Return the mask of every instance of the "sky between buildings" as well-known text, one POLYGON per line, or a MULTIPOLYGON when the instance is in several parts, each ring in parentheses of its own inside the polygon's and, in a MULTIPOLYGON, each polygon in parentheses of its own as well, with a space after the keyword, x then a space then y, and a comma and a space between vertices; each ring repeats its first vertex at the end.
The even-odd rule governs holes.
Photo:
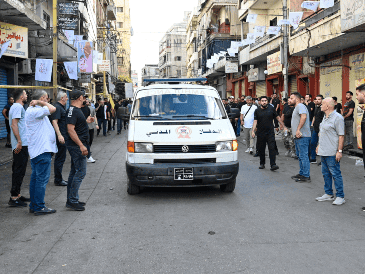
POLYGON ((132 69, 137 71, 139 78, 141 78, 141 70, 145 64, 158 64, 159 60, 159 42, 162 38, 167 30, 175 23, 182 22, 184 17, 184 11, 193 11, 194 7, 198 6, 198 0, 130 0, 131 18, 131 24, 135 35, 131 39, 131 61, 132 69))

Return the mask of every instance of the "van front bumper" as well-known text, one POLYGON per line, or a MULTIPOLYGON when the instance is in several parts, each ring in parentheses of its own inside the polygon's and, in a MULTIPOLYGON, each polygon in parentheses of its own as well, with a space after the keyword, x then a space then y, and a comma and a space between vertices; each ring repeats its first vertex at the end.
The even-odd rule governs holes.
POLYGON ((227 184, 236 178, 239 170, 239 161, 232 161, 234 162, 218 163, 188 164, 189 163, 166 163, 144 164, 132 164, 126 161, 126 169, 128 177, 132 184, 139 186, 156 186, 160 187, 163 186, 206 186, 227 184), (174 168, 193 168, 193 180, 174 180, 174 168))

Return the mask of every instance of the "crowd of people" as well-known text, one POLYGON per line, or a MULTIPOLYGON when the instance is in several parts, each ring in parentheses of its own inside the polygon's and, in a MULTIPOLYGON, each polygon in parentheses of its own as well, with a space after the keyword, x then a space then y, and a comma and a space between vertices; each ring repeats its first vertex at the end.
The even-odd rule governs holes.
MULTIPOLYGON (((241 131, 247 148, 246 153, 254 154, 254 157, 260 157, 259 169, 265 169, 265 155, 266 146, 268 147, 271 170, 274 171, 280 169, 276 164, 276 157, 279 153, 274 135, 281 131, 283 143, 286 150, 285 155, 299 160, 299 174, 290 177, 297 182, 310 182, 310 164, 321 164, 324 181, 324 195, 315 199, 319 201, 333 201, 333 205, 341 205, 345 203, 343 187, 343 179, 341 174, 340 163, 343 151, 353 149, 353 133, 354 111, 355 105, 352 91, 347 91, 346 96, 346 102, 342 105, 338 102, 336 97, 325 98, 319 94, 312 101, 312 97, 309 93, 304 97, 296 92, 291 93, 290 98, 283 98, 281 102, 274 93, 271 97, 263 96, 256 98, 249 96, 243 96, 235 100, 231 98, 223 100, 228 114, 232 108, 240 108, 241 113, 240 118, 231 122, 238 136, 241 131), (336 189, 336 197, 335 199, 332 186, 333 182, 336 189), (317 156, 321 156, 321 161, 317 163, 317 156), (239 123, 243 128, 238 130, 239 123)), ((360 104, 365 103, 365 85, 357 87, 357 98, 360 104)), ((361 127, 365 132, 365 114, 361 127)), ((365 141, 364 133, 362 134, 363 142, 365 141)))
POLYGON ((84 211, 86 203, 79 200, 79 189, 86 174, 86 168, 87 162, 96 163, 92 156, 91 147, 95 134, 98 136, 102 127, 104 136, 109 135, 111 130, 115 130, 116 122, 119 135, 122 129, 122 121, 126 130, 127 122, 131 107, 131 101, 123 100, 118 101, 113 109, 107 98, 99 98, 95 105, 85 95, 84 91, 74 89, 70 94, 71 104, 67 110, 66 106, 69 99, 66 92, 59 90, 57 94, 57 102, 52 106, 46 90, 34 90, 31 95, 32 99, 28 105, 28 95, 25 90, 15 89, 12 94, 2 112, 6 122, 6 127, 8 132, 6 146, 11 148, 13 153, 12 176, 12 183, 8 205, 12 207, 27 207, 29 202, 29 212, 35 215, 55 214, 56 210, 46 207, 44 200, 46 187, 51 175, 51 162, 54 155, 54 185, 59 186, 67 186, 66 207, 76 211, 84 211), (32 170, 29 188, 29 199, 21 194, 21 188, 28 164, 29 157, 32 170), (68 151, 71 158, 71 168, 67 181, 61 175, 68 151))

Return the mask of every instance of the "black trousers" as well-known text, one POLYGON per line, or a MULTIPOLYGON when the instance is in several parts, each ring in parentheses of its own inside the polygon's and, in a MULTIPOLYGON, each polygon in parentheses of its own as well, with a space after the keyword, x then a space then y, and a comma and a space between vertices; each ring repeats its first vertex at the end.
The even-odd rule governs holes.
POLYGON ((57 145, 58 151, 55 155, 54 166, 54 183, 56 183, 57 184, 62 182, 63 180, 62 174, 63 166, 65 162, 66 158, 66 154, 67 150, 66 144, 62 144, 57 141, 57 145))
POLYGON ((6 120, 5 118, 5 122, 7 133, 7 144, 11 144, 11 136, 10 138, 11 131, 10 127, 9 120, 6 120))
POLYGON ((92 153, 91 152, 91 147, 94 137, 94 129, 89 129, 89 142, 86 146, 86 147, 88 151, 87 159, 88 158, 90 158, 92 153))
POLYGON ((12 197, 17 197, 20 193, 21 187, 26 171, 28 160, 29 155, 28 152, 28 148, 27 146, 23 146, 21 150, 18 154, 13 153, 12 175, 12 185, 11 190, 10 192, 12 197))
POLYGON ((271 132, 267 133, 258 133, 257 136, 257 147, 260 158, 260 165, 265 165, 265 154, 266 144, 268 145, 270 162, 270 166, 276 165, 276 157, 277 149, 275 140, 275 136, 274 132, 271 132))

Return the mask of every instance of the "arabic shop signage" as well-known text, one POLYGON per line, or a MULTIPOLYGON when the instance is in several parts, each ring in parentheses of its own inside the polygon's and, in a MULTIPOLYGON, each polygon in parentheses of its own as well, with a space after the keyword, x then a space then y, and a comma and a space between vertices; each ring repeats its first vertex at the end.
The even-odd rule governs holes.
POLYGON ((238 63, 226 62, 225 67, 225 73, 237 73, 238 71, 238 63))
POLYGON ((281 52, 279 51, 267 57, 267 65, 268 75, 274 74, 282 71, 282 66, 283 68, 281 61, 281 52))
POLYGON ((79 83, 91 83, 91 74, 88 74, 82 73, 79 78, 79 83))
POLYGON ((78 15, 79 5, 78 3, 71 3, 69 2, 65 3, 63 2, 58 4, 58 13, 64 15, 72 15, 76 16, 78 15))
POLYGON ((10 44, 4 54, 4 56, 18 57, 26 59, 28 58, 28 28, 26 28, 6 23, 0 21, 0 45, 1 45, 10 40, 10 44))
POLYGON ((77 17, 69 17, 63 16, 58 18, 58 25, 60 29, 72 30, 76 30, 78 28, 78 24, 79 20, 77 17))

